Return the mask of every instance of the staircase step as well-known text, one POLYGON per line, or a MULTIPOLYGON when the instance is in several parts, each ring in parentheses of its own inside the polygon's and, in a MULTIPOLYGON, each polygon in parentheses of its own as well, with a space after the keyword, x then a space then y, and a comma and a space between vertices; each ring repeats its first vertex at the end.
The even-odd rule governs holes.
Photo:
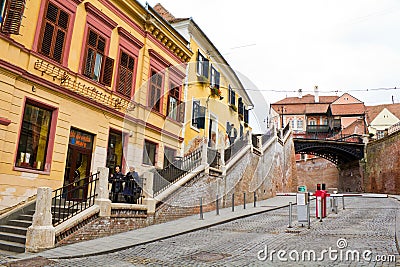
POLYGON ((0 232, 5 232, 17 234, 24 235, 26 235, 27 229, 28 228, 15 226, 7 225, 0 225, 0 232))
POLYGON ((21 220, 29 221, 33 221, 33 215, 26 214, 23 214, 19 215, 18 219, 21 220))
POLYGON ((23 244, 12 242, 8 241, 0 240, 0 250, 13 251, 11 252, 24 253, 25 251, 25 245, 23 244))
POLYGON ((0 232, 0 240, 2 240, 12 242, 18 243, 25 244, 26 240, 26 236, 25 235, 21 235, 12 233, 4 232, 0 232))
POLYGON ((32 221, 20 220, 11 220, 6 224, 14 226, 23 227, 27 228, 32 225, 32 221))

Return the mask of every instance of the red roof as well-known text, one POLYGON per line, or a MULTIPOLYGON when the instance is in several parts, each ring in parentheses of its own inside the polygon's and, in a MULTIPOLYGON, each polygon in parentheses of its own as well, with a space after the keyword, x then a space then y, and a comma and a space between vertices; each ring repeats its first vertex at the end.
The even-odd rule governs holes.
POLYGON ((400 104, 398 103, 394 104, 385 104, 374 106, 366 106, 366 116, 368 123, 371 123, 381 111, 385 108, 386 108, 398 118, 400 119, 400 104))
POLYGON ((332 116, 333 115, 335 116, 340 115, 363 115, 365 112, 365 107, 363 103, 355 103, 353 104, 337 104, 331 105, 332 116))
POLYGON ((329 104, 306 104, 305 113, 308 114, 323 114, 327 113, 327 109, 328 111, 329 104))
MULTIPOLYGON (((277 102, 273 103, 273 105, 277 104, 314 104, 315 103, 315 96, 310 94, 307 94, 300 98, 298 97, 288 97, 281 100, 277 102)), ((327 103, 329 104, 336 100, 339 97, 335 96, 319 96, 319 102, 317 102, 318 103, 327 103)))

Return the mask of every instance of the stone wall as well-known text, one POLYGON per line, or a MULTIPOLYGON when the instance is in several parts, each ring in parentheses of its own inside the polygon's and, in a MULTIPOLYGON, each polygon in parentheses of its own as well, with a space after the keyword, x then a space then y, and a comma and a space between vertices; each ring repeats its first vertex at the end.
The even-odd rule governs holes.
POLYGON ((321 158, 312 158, 314 159, 300 160, 296 162, 298 177, 298 185, 306 185, 308 190, 312 191, 316 190, 316 184, 321 183, 326 184, 326 188, 339 188, 339 171, 335 164, 325 159, 321 158))
POLYGON ((366 192, 400 194, 400 132, 396 132, 379 140, 368 143, 366 151, 367 155, 365 163, 365 174, 363 182, 366 192))

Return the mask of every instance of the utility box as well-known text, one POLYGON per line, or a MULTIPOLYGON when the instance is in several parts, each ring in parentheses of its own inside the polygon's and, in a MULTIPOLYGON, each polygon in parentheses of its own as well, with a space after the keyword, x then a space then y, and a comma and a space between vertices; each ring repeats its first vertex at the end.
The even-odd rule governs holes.
POLYGON ((309 195, 307 191, 307 187, 305 186, 298 186, 298 191, 296 194, 297 211, 298 223, 304 224, 302 223, 308 223, 308 209, 309 195))

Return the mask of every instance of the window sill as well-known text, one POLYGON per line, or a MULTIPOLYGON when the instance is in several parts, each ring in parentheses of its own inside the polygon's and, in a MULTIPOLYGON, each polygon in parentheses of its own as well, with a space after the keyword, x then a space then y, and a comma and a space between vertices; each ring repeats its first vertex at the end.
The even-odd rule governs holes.
POLYGON ((25 168, 14 166, 13 169, 15 171, 25 172, 30 173, 46 175, 50 175, 50 171, 44 171, 32 169, 25 168))
POLYGON ((172 118, 167 116, 166 119, 167 120, 179 126, 182 126, 183 124, 183 123, 172 118))
POLYGON ((195 131, 199 133, 200 133, 200 129, 199 129, 196 127, 192 125, 191 124, 190 128, 195 131))
POLYGON ((150 111, 155 114, 163 118, 164 119, 166 119, 166 115, 162 114, 161 112, 154 109, 152 109, 149 107, 148 106, 149 111, 150 111))

